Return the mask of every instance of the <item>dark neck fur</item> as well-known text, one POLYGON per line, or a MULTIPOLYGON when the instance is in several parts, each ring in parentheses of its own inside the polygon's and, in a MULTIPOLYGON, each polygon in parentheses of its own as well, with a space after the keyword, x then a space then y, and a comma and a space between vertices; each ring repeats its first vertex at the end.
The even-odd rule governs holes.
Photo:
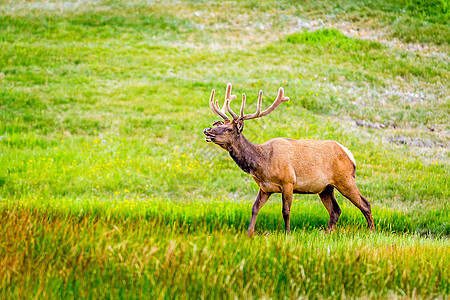
POLYGON ((230 147, 229 153, 232 158, 236 163, 244 172, 249 173, 258 169, 261 164, 262 156, 260 152, 255 145, 250 142, 241 134, 239 134, 235 142, 230 147))

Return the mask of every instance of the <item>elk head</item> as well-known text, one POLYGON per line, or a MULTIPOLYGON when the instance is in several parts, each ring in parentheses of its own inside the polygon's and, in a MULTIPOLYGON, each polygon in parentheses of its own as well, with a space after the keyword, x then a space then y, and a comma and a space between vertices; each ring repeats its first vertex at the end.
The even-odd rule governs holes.
POLYGON ((242 94, 242 102, 239 116, 233 112, 229 105, 232 99, 236 99, 236 95, 231 95, 231 90, 232 86, 230 82, 227 86, 224 105, 221 109, 217 100, 214 102, 215 89, 212 90, 209 102, 212 111, 223 119, 223 121, 216 121, 213 125, 213 127, 207 128, 203 131, 206 136, 205 140, 208 142, 213 142, 225 149, 228 150, 230 145, 237 139, 242 132, 244 127, 244 121, 265 116, 277 108, 281 103, 289 100, 289 98, 283 96, 284 92, 283 88, 279 87, 278 96, 269 108, 261 112, 261 106, 263 93, 260 89, 257 105, 256 113, 244 115, 244 111, 246 98, 245 94, 242 94), (232 117, 231 121, 226 114, 226 110, 232 117))

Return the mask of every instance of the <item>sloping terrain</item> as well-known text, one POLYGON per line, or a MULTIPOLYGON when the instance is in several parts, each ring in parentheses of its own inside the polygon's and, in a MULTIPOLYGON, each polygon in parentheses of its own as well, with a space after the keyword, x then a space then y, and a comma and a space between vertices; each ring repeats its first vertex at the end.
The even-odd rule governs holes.
POLYGON ((307 4, 294 1, 133 1, 0 1, 0 293, 1 297, 89 298, 196 297, 295 298, 378 297, 446 298, 449 293, 449 148, 450 144, 449 67, 449 7, 446 1, 316 1, 307 4), (244 135, 255 144, 280 136, 298 139, 334 139, 351 150, 357 162, 356 179, 361 191, 371 202, 377 233, 366 232, 362 214, 340 195, 336 195, 343 212, 335 233, 326 236, 327 212, 316 195, 294 196, 290 236, 284 236, 279 196, 273 196, 257 218, 257 237, 250 239, 244 236, 258 188, 251 178, 240 170, 225 151, 204 141, 202 130, 217 119, 208 106, 210 90, 216 88, 216 98, 222 100, 227 82, 233 83, 234 93, 247 93, 247 112, 255 110, 258 90, 264 90, 263 107, 270 105, 281 85, 291 100, 266 117, 246 122, 244 135))

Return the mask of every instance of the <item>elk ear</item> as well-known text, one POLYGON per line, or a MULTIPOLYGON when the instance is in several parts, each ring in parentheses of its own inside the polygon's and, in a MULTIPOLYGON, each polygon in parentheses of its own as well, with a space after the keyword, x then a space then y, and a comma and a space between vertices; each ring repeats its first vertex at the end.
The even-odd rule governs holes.
POLYGON ((236 121, 236 125, 238 134, 239 134, 243 131, 244 127, 244 121, 243 119, 239 119, 236 121))

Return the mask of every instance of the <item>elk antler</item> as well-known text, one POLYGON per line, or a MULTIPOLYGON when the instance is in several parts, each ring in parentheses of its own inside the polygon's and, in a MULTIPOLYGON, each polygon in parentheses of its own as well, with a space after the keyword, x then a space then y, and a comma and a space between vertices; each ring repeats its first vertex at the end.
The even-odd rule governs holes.
MULTIPOLYGON (((230 82, 227 86, 227 88, 225 96, 225 101, 223 106, 221 110, 217 99, 214 103, 214 98, 215 90, 213 89, 211 93, 209 104, 212 111, 221 117, 226 121, 227 121, 231 120, 227 117, 225 109, 229 109, 229 104, 231 100, 236 99, 236 95, 231 95, 231 85, 230 82)), ((234 113, 230 113, 233 117, 237 119, 237 117, 234 113)))
MULTIPOLYGON (((284 89, 280 86, 277 97, 270 107, 262 112, 260 112, 261 110, 262 96, 262 91, 260 91, 258 101, 257 111, 253 114, 249 114, 242 117, 244 121, 245 120, 248 120, 257 118, 262 117, 267 115, 277 108, 280 104, 284 102, 289 101, 289 97, 284 97, 284 89)), ((241 108, 242 114, 243 114, 244 107, 241 108)), ((244 100, 242 106, 245 106, 245 102, 244 100)))
MULTIPOLYGON (((282 87, 280 87, 278 93, 277 97, 270 107, 262 112, 261 111, 262 97, 263 93, 260 89, 259 93, 257 105, 257 109, 255 113, 251 114, 244 115, 245 104, 246 98, 245 94, 242 95, 242 102, 240 112, 240 116, 239 118, 243 120, 248 120, 257 118, 262 117, 267 115, 277 108, 281 103, 289 100, 289 97, 284 97, 284 91, 282 87)), ((233 119, 237 119, 237 115, 234 113, 232 111, 229 107, 229 100, 227 104, 227 109, 230 114, 233 115, 233 119)))
POLYGON ((219 107, 218 101, 214 102, 214 90, 212 90, 210 101, 210 106, 213 111, 224 119, 229 121, 229 119, 226 115, 225 110, 232 116, 234 120, 240 119, 243 120, 248 120, 266 116, 274 110, 282 103, 289 100, 289 97, 284 97, 284 91, 282 87, 279 88, 278 94, 275 100, 269 108, 261 112, 261 108, 263 92, 260 89, 259 93, 257 105, 257 109, 255 113, 251 114, 244 115, 245 104, 246 100, 246 96, 244 93, 242 96, 242 102, 240 112, 240 116, 233 112, 229 105, 230 105, 231 100, 236 99, 236 95, 231 95, 231 90, 232 86, 231 83, 228 83, 226 91, 225 102, 221 110, 219 107))

